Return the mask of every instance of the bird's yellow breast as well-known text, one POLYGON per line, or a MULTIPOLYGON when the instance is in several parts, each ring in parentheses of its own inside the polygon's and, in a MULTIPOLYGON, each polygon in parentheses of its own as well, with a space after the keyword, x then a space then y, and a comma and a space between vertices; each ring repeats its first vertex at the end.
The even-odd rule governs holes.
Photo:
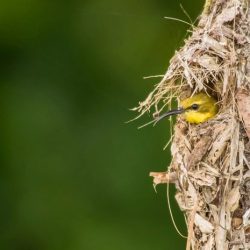
POLYGON ((215 113, 209 112, 205 113, 197 112, 196 113, 186 112, 185 114, 184 112, 184 117, 187 122, 192 123, 198 124, 206 121, 215 116, 215 113))

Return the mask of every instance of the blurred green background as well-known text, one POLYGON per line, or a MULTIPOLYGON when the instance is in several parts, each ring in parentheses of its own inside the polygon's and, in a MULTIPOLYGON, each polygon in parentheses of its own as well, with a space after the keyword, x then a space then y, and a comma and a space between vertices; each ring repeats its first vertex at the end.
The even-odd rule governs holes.
MULTIPOLYGON (((169 137, 168 121, 164 121, 156 127, 148 127, 137 131, 138 126, 149 120, 149 116, 129 124, 123 123, 136 115, 128 110, 137 105, 138 101, 143 100, 159 79, 142 80, 143 76, 164 74, 170 58, 183 42, 188 26, 182 23, 164 19, 164 15, 188 20, 180 7, 180 2, 194 21, 201 10, 203 2, 199 0, 191 1, 152 0, 136 1, 95 0, 49 1, 27 0, 23 1, 11 0, 0 2, 0 22, 1 136, 2 140, 1 155, 0 194, 1 201, 0 210, 0 248, 5 250, 137 250, 184 249, 185 241, 177 233, 172 224, 167 207, 166 198, 166 187, 159 185, 157 195, 153 190, 152 179, 147 176, 150 171, 164 171, 170 162, 169 149, 162 150, 169 137)), ((174 188, 171 188, 171 200, 174 216, 181 231, 185 233, 185 223, 174 199, 174 188)))

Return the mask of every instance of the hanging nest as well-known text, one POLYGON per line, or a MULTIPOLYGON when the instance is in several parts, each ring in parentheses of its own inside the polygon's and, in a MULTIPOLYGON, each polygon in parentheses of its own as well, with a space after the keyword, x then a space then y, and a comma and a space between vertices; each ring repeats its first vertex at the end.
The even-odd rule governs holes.
POLYGON ((217 249, 221 250, 228 249, 250 249, 250 113, 250 19, 249 2, 245 0, 215 0, 207 2, 197 27, 193 29, 192 35, 185 42, 185 46, 176 52, 165 75, 162 80, 143 102, 139 103, 137 110, 141 115, 152 110, 156 116, 176 98, 180 100, 201 91, 214 96, 218 99, 220 110, 216 117, 199 125, 189 124, 179 117, 174 128, 174 137, 171 148, 172 162, 167 172, 150 174, 154 177, 154 184, 165 183, 175 183, 177 191, 175 196, 181 210, 186 214, 188 231, 187 249, 217 249))

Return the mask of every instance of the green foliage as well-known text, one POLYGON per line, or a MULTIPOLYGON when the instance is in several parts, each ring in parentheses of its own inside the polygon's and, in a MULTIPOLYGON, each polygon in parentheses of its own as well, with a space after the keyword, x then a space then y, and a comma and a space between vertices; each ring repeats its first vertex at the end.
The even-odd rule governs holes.
MULTIPOLYGON (((178 2, 161 0, 131 1, 98 0, 84 1, 3 1, 0 5, 0 35, 1 123, 2 143, 1 152, 0 197, 1 231, 0 235, 1 249, 8 250, 122 250, 182 249, 185 243, 173 228, 167 208, 165 187, 159 187, 156 195, 153 189, 151 180, 148 176, 149 171, 164 171, 170 161, 169 149, 161 151, 169 137, 168 123, 164 122, 156 127, 148 127, 141 130, 135 129, 149 118, 147 117, 130 124, 123 123, 136 115, 127 110, 142 100, 157 81, 157 79, 142 80, 144 76, 164 73, 170 58, 176 49, 181 45, 188 26, 174 21, 164 20, 162 16, 171 16, 187 20, 180 7, 178 2)), ((201 2, 197 0, 192 2, 184 0, 183 5, 194 20, 201 9, 201 2)), ((174 201, 174 189, 171 187, 171 198, 174 215, 181 230, 185 230, 184 221, 174 201)))

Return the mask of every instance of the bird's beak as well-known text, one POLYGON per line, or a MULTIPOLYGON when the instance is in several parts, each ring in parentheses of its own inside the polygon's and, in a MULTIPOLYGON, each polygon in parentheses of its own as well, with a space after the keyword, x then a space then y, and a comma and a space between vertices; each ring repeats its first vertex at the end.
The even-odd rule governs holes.
POLYGON ((156 123, 165 118, 172 115, 175 115, 183 113, 185 110, 181 107, 179 108, 174 110, 170 110, 170 111, 164 113, 158 117, 155 118, 156 123))

